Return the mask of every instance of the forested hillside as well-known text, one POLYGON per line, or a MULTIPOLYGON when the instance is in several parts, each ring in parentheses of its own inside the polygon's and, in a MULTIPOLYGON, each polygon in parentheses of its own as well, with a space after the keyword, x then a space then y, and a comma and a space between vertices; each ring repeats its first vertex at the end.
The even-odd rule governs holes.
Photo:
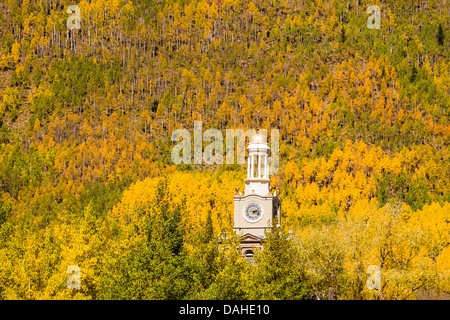
POLYGON ((1 299, 326 299, 332 286, 338 299, 416 299, 422 291, 450 293, 450 7, 446 0, 252 0, 182 0, 178 1, 148 0, 1 0, 0 7, 0 293, 1 299), (255 127, 280 129, 280 172, 271 178, 282 199, 282 229, 269 235, 265 249, 257 255, 255 265, 246 262, 234 248, 233 238, 218 246, 217 235, 222 232, 232 234, 233 195, 236 185, 243 187, 245 165, 174 165, 171 160, 172 131, 185 127, 192 133, 194 121, 202 121, 204 129, 246 129, 255 127), (381 267, 382 289, 370 291, 366 286, 369 265, 381 267), (73 264, 81 269, 81 289, 68 289, 66 269, 73 264), (368 6, 377 4, 381 10, 381 29, 367 28, 368 6), (68 29, 69 5, 80 6, 81 29, 68 29))

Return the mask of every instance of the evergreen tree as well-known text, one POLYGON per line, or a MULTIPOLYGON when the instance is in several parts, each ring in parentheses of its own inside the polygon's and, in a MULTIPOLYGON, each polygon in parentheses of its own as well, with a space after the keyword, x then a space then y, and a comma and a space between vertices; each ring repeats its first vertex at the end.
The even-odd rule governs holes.
POLYGON ((341 29, 340 37, 341 43, 345 43, 346 39, 346 33, 344 25, 341 29))
POLYGON ((437 41, 440 46, 443 46, 444 44, 445 36, 441 22, 438 27, 437 37, 437 41))
POLYGON ((182 209, 178 206, 171 208, 170 199, 167 189, 167 180, 162 180, 159 184, 156 191, 155 203, 150 212, 145 215, 142 231, 136 225, 136 231, 145 236, 134 246, 129 248, 124 256, 119 256, 115 265, 109 265, 103 276, 103 298, 112 299, 182 299, 188 294, 191 283, 188 258, 184 245, 183 233, 183 227, 180 214, 182 209))
POLYGON ((290 237, 275 225, 276 221, 273 221, 272 229, 265 232, 266 238, 263 243, 263 250, 256 252, 254 271, 252 274, 248 290, 251 299, 303 299, 309 291, 304 276, 302 268, 300 267, 298 251, 290 237))
POLYGON ((411 70, 410 82, 413 83, 416 81, 417 74, 418 72, 416 66, 413 66, 411 70))
POLYGON ((228 236, 227 238, 223 239, 219 245, 218 252, 216 259, 217 271, 208 287, 196 294, 194 297, 201 299, 230 300, 241 300, 250 298, 249 287, 250 280, 248 275, 254 271, 254 267, 243 258, 239 249, 239 239, 235 236, 228 236))
POLYGON ((211 212, 208 212, 207 218, 205 224, 201 230, 196 234, 196 238, 194 243, 195 251, 192 257, 192 261, 194 268, 194 274, 195 281, 193 295, 194 298, 202 297, 206 294, 202 292, 208 289, 214 282, 219 270, 218 259, 219 250, 218 245, 218 239, 214 235, 211 212))

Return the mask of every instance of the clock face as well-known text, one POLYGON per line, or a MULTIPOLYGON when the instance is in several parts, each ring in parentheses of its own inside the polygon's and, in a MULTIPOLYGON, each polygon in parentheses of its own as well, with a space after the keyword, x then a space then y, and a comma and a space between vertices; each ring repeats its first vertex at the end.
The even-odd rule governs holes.
POLYGON ((247 204, 244 208, 244 212, 243 213, 244 217, 248 222, 252 222, 253 223, 258 221, 262 218, 263 212, 261 205, 255 202, 252 202, 247 204))

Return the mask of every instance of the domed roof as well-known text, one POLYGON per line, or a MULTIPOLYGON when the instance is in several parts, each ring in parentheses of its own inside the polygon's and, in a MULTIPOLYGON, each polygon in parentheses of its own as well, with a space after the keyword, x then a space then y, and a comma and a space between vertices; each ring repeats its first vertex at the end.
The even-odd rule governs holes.
POLYGON ((258 133, 251 136, 250 136, 249 140, 249 144, 267 144, 266 137, 267 136, 258 133))

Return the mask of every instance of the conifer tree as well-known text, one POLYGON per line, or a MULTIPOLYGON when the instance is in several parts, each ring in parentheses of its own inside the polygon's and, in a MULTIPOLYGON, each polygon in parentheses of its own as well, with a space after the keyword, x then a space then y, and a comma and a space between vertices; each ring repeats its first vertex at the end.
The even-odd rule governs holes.
POLYGON ((299 260, 298 251, 292 239, 273 221, 271 230, 265 232, 266 237, 263 243, 263 250, 256 252, 254 271, 251 278, 248 291, 251 299, 301 299, 305 297, 307 293, 307 284, 299 260))
POLYGON ((437 37, 437 41, 440 46, 443 46, 444 44, 445 36, 441 22, 438 27, 437 37))

